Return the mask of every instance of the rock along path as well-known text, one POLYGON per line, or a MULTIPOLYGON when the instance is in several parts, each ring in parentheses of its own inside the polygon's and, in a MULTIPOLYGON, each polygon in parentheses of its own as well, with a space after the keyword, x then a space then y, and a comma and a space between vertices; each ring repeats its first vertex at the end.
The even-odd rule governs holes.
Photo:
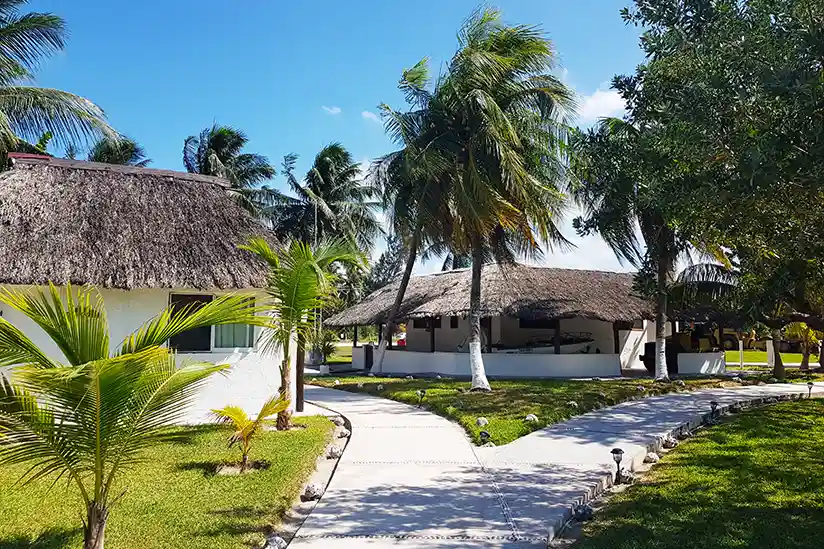
MULTIPOLYGON (((573 505, 596 495, 607 486, 615 467, 609 451, 616 446, 626 451, 624 464, 639 464, 649 449, 657 447, 663 435, 699 421, 710 409, 710 401, 718 401, 722 409, 732 404, 785 395, 808 393, 805 385, 773 385, 728 389, 714 389, 651 397, 584 414, 533 433, 504 446, 482 449, 471 444, 459 426, 424 410, 377 397, 307 386, 306 399, 340 413, 351 422, 352 437, 324 494, 289 546, 297 549, 390 548, 520 548, 545 547, 568 518, 573 505)), ((824 384, 817 383, 813 394, 824 394, 824 384)))

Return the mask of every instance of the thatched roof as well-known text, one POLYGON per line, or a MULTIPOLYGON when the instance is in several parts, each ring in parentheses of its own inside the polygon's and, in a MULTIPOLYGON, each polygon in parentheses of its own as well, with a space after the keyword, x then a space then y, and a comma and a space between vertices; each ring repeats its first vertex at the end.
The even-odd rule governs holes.
POLYGON ((230 289, 261 287, 265 285, 266 267, 255 256, 236 247, 253 236, 274 237, 227 194, 227 182, 218 178, 170 171, 103 164, 24 155, 11 155, 13 167, 0 175, 0 283, 11 284, 75 283, 122 289, 157 288, 230 289))
MULTIPOLYGON (((631 322, 636 320, 653 318, 654 305, 633 293, 633 274, 625 273, 551 268, 520 265, 507 266, 487 265, 482 272, 481 299, 483 316, 505 315, 526 318, 560 319, 580 316, 612 322, 620 321, 631 322)), ((470 269, 464 269, 434 274, 412 277, 401 308, 401 319, 438 316, 465 315, 469 312, 470 269)), ((399 280, 369 295, 360 303, 326 320, 326 324, 334 326, 365 325, 385 322, 396 296, 399 280)))

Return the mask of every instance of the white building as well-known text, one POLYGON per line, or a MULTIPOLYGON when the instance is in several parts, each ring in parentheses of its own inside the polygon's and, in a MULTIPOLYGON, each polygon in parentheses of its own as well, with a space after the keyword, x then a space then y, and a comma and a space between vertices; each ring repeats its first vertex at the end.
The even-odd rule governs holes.
MULTIPOLYGON (((633 274, 515 265, 508 266, 486 265, 482 273, 481 293, 483 358, 487 375, 495 377, 598 377, 620 376, 625 369, 645 369, 640 357, 645 353, 645 344, 654 341, 653 304, 633 291, 633 274)), ((383 373, 470 375, 468 354, 470 269, 412 277, 401 307, 400 320, 406 322, 405 346, 395 344, 387 352, 382 369, 383 373)), ((396 296, 398 284, 394 283, 373 293, 358 304, 327 320, 325 324, 334 326, 380 325, 385 322, 396 296)), ((353 368, 369 368, 370 362, 367 350, 356 342, 353 351, 353 368)), ((713 361, 687 366, 687 359, 680 373, 699 373, 719 366, 713 361)))
MULTIPOLYGON (((253 236, 273 237, 229 195, 226 182, 218 178, 177 172, 66 160, 11 153, 13 169, 0 174, 0 286, 39 287, 48 283, 96 286, 105 301, 113 349, 145 322, 169 306, 212 300, 215 295, 231 292, 249 293, 251 299, 262 296, 258 289, 265 285, 267 266, 251 254, 237 248, 253 236)), ((190 331, 170 341, 181 361, 207 361, 234 365, 226 376, 214 376, 191 412, 192 421, 204 420, 210 408, 234 403, 255 410, 280 387, 279 371, 280 353, 261 353, 261 330, 246 326, 221 326, 190 331)), ((40 328, 10 306, 0 304, 0 316, 19 328, 54 359, 63 360, 63 355, 40 328)))

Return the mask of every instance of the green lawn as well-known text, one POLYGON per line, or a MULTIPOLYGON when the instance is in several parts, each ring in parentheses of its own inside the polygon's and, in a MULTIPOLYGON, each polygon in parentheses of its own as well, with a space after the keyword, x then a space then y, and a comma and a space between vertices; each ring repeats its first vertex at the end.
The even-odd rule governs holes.
MULTIPOLYGON (((217 463, 240 461, 237 448, 228 449, 226 444, 227 428, 208 426, 194 428, 192 438, 185 443, 165 444, 152 449, 146 456, 146 462, 122 477, 117 493, 126 490, 125 495, 113 510, 106 532, 106 549, 241 549, 261 541, 291 506, 305 480, 314 468, 316 460, 330 439, 333 426, 326 418, 312 417, 295 420, 308 428, 284 432, 267 432, 253 444, 252 460, 269 460, 270 469, 241 476, 213 476, 210 471, 217 463)), ((25 486, 14 485, 26 467, 16 466, 0 469, 0 549, 20 549, 32 547, 39 549, 82 548, 80 498, 61 481, 49 490, 50 482, 41 481, 25 486)))
POLYGON ((702 432, 665 456, 640 483, 613 497, 592 522, 585 525, 576 549, 785 549, 817 549, 821 547, 824 528, 824 400, 814 399, 780 404, 746 412, 724 424, 702 432))
POLYGON ((335 354, 327 358, 326 363, 329 364, 351 364, 352 360, 352 349, 351 344, 344 346, 337 346, 335 354))
MULTIPOLYGON (((744 350, 744 363, 767 363, 767 355, 766 351, 744 350)), ((798 353, 782 353, 781 357, 786 364, 799 364, 802 360, 802 354, 798 353)), ((739 362, 739 351, 735 350, 733 351, 726 351, 726 359, 728 366, 738 364, 739 362)), ((817 362, 818 357, 811 356, 810 360, 811 364, 817 362)))

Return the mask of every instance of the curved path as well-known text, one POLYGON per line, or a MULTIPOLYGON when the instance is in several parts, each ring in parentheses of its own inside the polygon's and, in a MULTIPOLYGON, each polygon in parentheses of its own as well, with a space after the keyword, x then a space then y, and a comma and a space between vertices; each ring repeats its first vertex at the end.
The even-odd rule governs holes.
MULTIPOLYGON (((474 448, 459 426, 431 413, 401 403, 360 394, 307 386, 306 399, 334 410, 350 420, 353 434, 327 490, 290 545, 296 549, 389 548, 509 548, 544 547, 568 518, 572 505, 595 496, 608 484, 614 465, 609 450, 617 446, 626 452, 626 462, 640 463, 648 450, 660 443, 660 437, 685 425, 699 422, 715 399, 723 408, 731 404, 790 394, 808 394, 806 385, 770 385, 732 389, 715 389, 646 398, 595 411, 532 433, 502 447, 474 448)), ((824 384, 818 383, 814 393, 824 393, 824 384)))

